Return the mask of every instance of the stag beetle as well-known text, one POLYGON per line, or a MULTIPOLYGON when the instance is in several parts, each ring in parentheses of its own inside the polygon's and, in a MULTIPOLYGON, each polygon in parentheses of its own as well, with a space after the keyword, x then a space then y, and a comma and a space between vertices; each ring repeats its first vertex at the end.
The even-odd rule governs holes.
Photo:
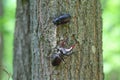
POLYGON ((70 14, 65 14, 61 15, 53 20, 54 25, 58 25, 65 24, 69 22, 70 22, 71 17, 70 14))
POLYGON ((62 61, 64 61, 63 57, 66 56, 68 56, 73 53, 71 52, 72 50, 75 46, 76 45, 72 45, 71 47, 67 49, 67 48, 62 47, 58 47, 57 50, 57 52, 56 53, 52 55, 52 65, 55 66, 59 66, 62 61))

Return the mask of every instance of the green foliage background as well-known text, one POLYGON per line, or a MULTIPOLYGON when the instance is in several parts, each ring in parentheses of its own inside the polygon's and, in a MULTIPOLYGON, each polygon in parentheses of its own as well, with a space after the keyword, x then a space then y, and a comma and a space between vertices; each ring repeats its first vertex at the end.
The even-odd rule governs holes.
POLYGON ((104 64, 105 80, 120 80, 120 69, 119 71, 120 65, 120 0, 102 0, 103 12, 103 16, 102 14, 103 18, 103 50, 104 64))
MULTIPOLYGON (((4 48, 3 53, 2 64, 2 68, 6 69, 11 75, 13 71, 12 67, 13 69, 12 63, 13 65, 12 61, 13 55, 13 36, 14 32, 15 20, 15 12, 16 4, 16 0, 2 0, 3 8, 3 16, 0 16, 0 32, 2 33, 3 37, 3 43, 4 41, 3 45, 4 43, 3 50, 4 48)), ((6 72, 3 71, 2 79, 0 79, 1 80, 8 80, 8 76, 6 73, 6 72)), ((12 80, 12 78, 9 79, 10 80, 12 80)))
MULTIPOLYGON (((104 66, 105 80, 120 80, 120 69, 119 71, 120 65, 120 33, 120 0, 101 0, 102 7, 103 13, 102 18, 103 16, 103 50, 104 66)), ((8 72, 12 74, 13 68, 12 64, 13 56, 13 38, 15 22, 15 16, 16 4, 16 0, 3 0, 4 11, 4 15, 2 16, 0 16, 0 32, 2 32, 4 41, 4 52, 2 61, 4 63, 2 64, 8 72)), ((3 76, 1 80, 7 80, 8 78, 6 73, 4 72, 3 71, 3 76)), ((12 80, 12 78, 9 79, 12 80)))

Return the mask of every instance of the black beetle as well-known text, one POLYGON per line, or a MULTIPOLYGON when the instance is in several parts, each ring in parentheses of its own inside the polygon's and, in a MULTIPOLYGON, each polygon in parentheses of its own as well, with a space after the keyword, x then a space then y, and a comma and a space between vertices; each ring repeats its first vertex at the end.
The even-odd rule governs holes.
POLYGON ((61 15, 53 20, 54 25, 58 25, 65 24, 69 22, 70 22, 71 17, 70 14, 65 14, 61 15))
POLYGON ((56 54, 54 54, 55 57, 54 57, 54 59, 52 60, 52 64, 53 66, 58 66, 61 62, 62 60, 60 56, 58 56, 56 54), (55 55, 56 55, 56 56, 55 55))
POLYGON ((52 57, 52 65, 55 66, 59 66, 62 61, 64 61, 63 57, 66 56, 68 56, 72 54, 72 52, 71 54, 72 49, 76 46, 75 45, 71 46, 71 47, 67 49, 67 48, 60 47, 57 49, 57 53, 53 54, 52 57))

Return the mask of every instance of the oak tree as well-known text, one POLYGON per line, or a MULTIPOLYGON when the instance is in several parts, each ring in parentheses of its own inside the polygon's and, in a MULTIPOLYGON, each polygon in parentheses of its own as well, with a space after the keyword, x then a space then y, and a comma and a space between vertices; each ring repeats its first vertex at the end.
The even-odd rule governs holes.
POLYGON ((103 70, 102 49, 102 28, 101 9, 100 0, 17 0, 16 19, 16 24, 14 38, 14 64, 13 62, 14 69, 13 76, 14 80, 103 80, 103 70), (65 48, 69 48, 70 46, 75 44, 75 46, 70 56, 64 56, 64 62, 63 59, 59 66, 53 66, 51 63, 51 55, 55 52, 56 46, 60 46, 62 41, 66 42, 65 43, 64 46, 65 48), (53 24, 53 20, 63 14, 70 14, 71 18, 70 17, 70 22, 65 23, 67 24, 63 24, 57 25, 53 24))

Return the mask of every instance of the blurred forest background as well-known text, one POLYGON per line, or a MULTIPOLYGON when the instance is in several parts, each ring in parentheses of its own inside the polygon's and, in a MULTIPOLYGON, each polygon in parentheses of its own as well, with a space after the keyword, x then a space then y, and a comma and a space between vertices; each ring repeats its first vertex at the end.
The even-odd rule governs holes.
MULTIPOLYGON (((120 65, 120 0, 101 0, 103 15, 102 14, 103 22, 103 50, 104 66, 105 80, 120 80, 120 69, 119 71, 120 65)), ((4 44, 0 46, 0 48, 3 48, 3 53, 4 54, 0 53, 0 57, 2 60, 2 64, 0 64, 0 68, 3 69, 3 66, 10 74, 13 74, 13 65, 12 67, 13 61, 12 63, 13 57, 13 39, 14 35, 15 21, 15 16, 16 4, 16 0, 0 0, 0 45, 1 43, 4 44)), ((0 80, 7 80, 9 76, 8 75, 4 70, 3 70, 1 75, 2 75, 1 79, 0 80)), ((11 80, 12 80, 12 78, 8 79, 11 80)))

